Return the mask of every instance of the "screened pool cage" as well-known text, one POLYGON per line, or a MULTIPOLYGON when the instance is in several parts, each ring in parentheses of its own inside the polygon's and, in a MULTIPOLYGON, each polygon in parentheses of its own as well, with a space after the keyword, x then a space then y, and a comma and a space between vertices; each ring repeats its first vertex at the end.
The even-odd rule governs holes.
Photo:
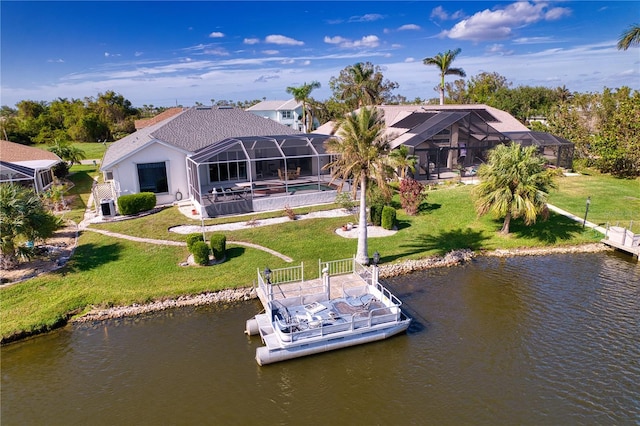
POLYGON ((332 136, 324 135, 303 134, 295 135, 230 138, 199 150, 186 160, 190 195, 192 200, 200 210, 204 217, 272 210, 326 202, 334 202, 336 193, 336 186, 331 182, 330 171, 323 168, 331 161, 332 155, 325 152, 324 142, 332 136))
POLYGON ((574 153, 574 144, 566 139, 544 132, 538 132, 531 131, 527 132, 503 132, 510 140, 523 146, 536 146, 540 155, 545 159, 548 165, 555 167, 567 169, 572 169, 572 164, 574 153))

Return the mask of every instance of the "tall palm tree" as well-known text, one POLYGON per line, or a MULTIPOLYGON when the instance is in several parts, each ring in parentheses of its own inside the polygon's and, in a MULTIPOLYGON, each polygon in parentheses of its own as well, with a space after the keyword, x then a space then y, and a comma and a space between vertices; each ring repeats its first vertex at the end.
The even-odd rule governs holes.
POLYGON ((302 102, 302 113, 303 129, 304 133, 307 133, 309 128, 312 127, 312 122, 308 127, 306 118, 307 114, 307 103, 308 103, 310 94, 313 90, 321 87, 321 84, 317 81, 313 81, 310 83, 305 83, 301 86, 297 87, 293 86, 286 87, 286 92, 293 95, 296 102, 302 102))
POLYGON ((383 192, 390 192, 386 182, 393 172, 384 159, 389 151, 389 144, 384 134, 385 128, 383 112, 375 108, 364 107, 344 117, 338 124, 337 137, 330 139, 325 143, 327 152, 337 154, 336 158, 323 168, 332 170, 332 179, 341 179, 340 190, 344 181, 353 180, 352 190, 354 195, 360 190, 358 238, 356 260, 363 264, 368 264, 366 197, 367 185, 370 181, 375 181, 383 192))
POLYGON ((440 70, 441 82, 439 87, 440 89, 440 105, 444 105, 444 99, 445 83, 444 81, 445 75, 457 75, 464 78, 466 75, 465 71, 461 68, 452 68, 451 65, 457 56, 461 51, 460 47, 453 51, 449 50, 444 53, 439 53, 433 57, 428 57, 423 60, 424 65, 436 65, 440 70))
POLYGON ((511 218, 523 217, 526 225, 534 224, 538 215, 546 217, 548 213, 546 201, 549 190, 555 187, 552 174, 544 168, 545 160, 537 154, 537 148, 533 146, 523 147, 515 142, 510 145, 500 145, 490 151, 488 163, 482 165, 479 170, 478 175, 481 181, 473 190, 476 197, 476 210, 480 216, 493 211, 498 217, 504 217, 504 222, 500 232, 508 235, 511 218))
POLYGON ((399 147, 391 151, 388 156, 390 161, 391 166, 395 168, 400 170, 399 177, 403 180, 406 176, 407 169, 413 173, 416 171, 417 157, 414 155, 410 155, 409 148, 405 145, 400 145, 399 147))
POLYGON ((640 25, 636 24, 633 24, 625 31, 621 34, 617 46, 618 50, 626 50, 633 45, 640 45, 640 25))
POLYGON ((340 96, 342 100, 355 99, 359 108, 365 105, 374 105, 379 97, 378 83, 376 79, 376 74, 373 66, 368 66, 360 62, 346 68, 351 82, 351 84, 345 86, 340 96))

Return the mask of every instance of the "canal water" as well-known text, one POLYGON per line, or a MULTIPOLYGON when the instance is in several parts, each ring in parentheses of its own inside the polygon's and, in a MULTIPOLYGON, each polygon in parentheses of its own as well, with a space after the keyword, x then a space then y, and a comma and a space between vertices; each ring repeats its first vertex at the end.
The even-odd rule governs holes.
POLYGON ((465 266, 421 272, 391 280, 390 285, 415 319, 408 332, 388 340, 262 367, 253 358, 260 339, 243 335, 245 321, 261 310, 256 301, 226 306, 179 309, 136 318, 72 326, 2 348, 1 419, 2 425, 164 424, 258 425, 267 424, 350 425, 501 424, 640 424, 640 266, 626 256, 611 253, 505 258, 480 258, 465 266))

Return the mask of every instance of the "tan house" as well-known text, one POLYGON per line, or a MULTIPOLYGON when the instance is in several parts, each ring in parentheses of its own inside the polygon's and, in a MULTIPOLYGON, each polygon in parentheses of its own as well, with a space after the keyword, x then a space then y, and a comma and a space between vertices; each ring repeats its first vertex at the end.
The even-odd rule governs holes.
POLYGON ((0 140, 0 183, 12 182, 34 187, 36 194, 45 191, 53 184, 54 178, 52 170, 54 166, 62 161, 57 155, 49 151, 44 150, 8 141, 0 140))

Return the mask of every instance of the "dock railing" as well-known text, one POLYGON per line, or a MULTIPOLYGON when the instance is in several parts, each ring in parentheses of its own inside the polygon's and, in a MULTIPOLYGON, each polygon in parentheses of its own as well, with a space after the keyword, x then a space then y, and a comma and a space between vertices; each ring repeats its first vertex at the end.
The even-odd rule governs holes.
POLYGON ((329 276, 343 275, 350 274, 354 272, 356 267, 356 263, 355 258, 347 258, 349 259, 344 259, 329 261, 323 261, 319 259, 318 263, 319 267, 319 278, 323 278, 322 277, 325 270, 329 276))

